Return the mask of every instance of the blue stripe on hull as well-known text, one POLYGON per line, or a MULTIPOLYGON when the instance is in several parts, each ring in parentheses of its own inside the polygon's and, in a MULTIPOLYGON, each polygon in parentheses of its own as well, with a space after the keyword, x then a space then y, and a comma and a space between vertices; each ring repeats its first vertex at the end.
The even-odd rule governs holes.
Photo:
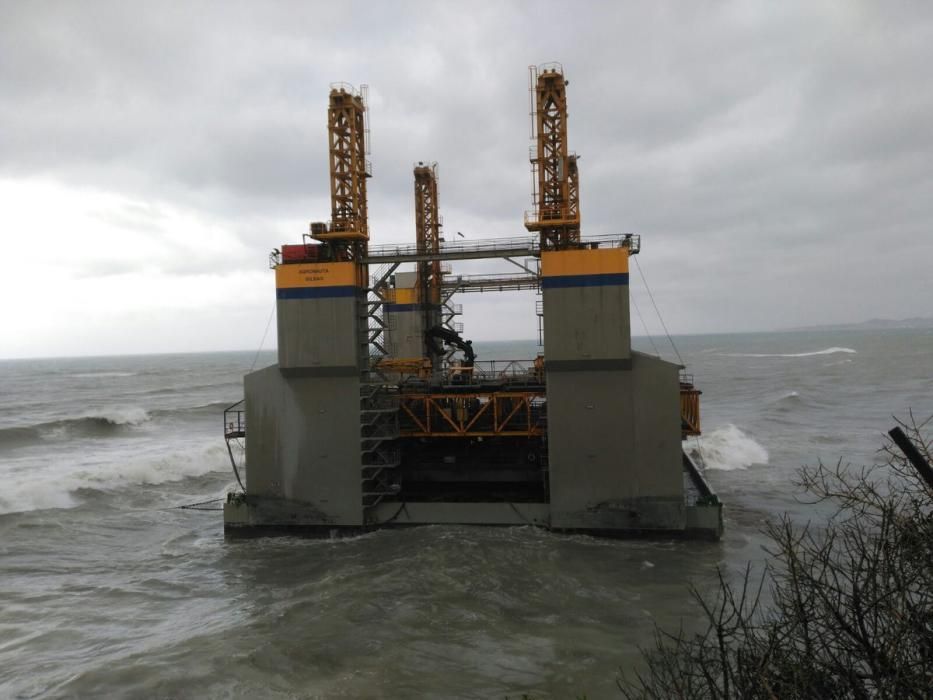
POLYGON ((276 290, 277 299, 282 300, 309 299, 326 298, 343 298, 356 296, 360 290, 354 286, 330 286, 326 287, 308 287, 280 288, 276 290))
POLYGON ((420 304, 385 304, 384 308, 386 312, 404 312, 415 311, 419 310, 420 304))
POLYGON ((613 286, 628 285, 629 281, 629 277, 628 273, 612 273, 610 274, 556 276, 542 278, 541 285, 543 289, 582 287, 613 286))

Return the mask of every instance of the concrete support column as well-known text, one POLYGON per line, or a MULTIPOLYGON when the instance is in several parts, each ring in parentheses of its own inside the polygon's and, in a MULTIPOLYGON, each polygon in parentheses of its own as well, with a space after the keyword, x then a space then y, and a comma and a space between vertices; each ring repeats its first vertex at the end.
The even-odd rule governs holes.
POLYGON ((628 249, 622 248, 551 251, 542 253, 542 284, 544 308, 544 344, 548 407, 548 439, 552 526, 559 529, 615 530, 684 529, 683 494, 680 460, 679 388, 677 366, 631 352, 628 277, 628 249))
POLYGON ((360 266, 353 262, 280 264, 276 270, 279 364, 253 373, 244 378, 247 428, 246 488, 255 505, 251 514, 257 524, 360 526, 362 519, 360 396, 360 314, 358 308, 363 276, 360 266))

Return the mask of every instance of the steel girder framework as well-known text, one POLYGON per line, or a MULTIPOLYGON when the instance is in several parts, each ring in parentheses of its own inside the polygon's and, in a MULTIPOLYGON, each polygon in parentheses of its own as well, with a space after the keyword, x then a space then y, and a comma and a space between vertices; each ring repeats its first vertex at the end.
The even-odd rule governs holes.
POLYGON ((402 394, 400 401, 400 436, 405 437, 521 437, 544 436, 546 432, 546 420, 544 414, 545 394, 543 390, 511 392, 479 392, 467 394, 432 393, 428 394, 402 394))
POLYGON ((533 138, 536 134, 536 150, 532 159, 535 212, 526 216, 525 226, 528 230, 540 232, 542 250, 566 248, 578 243, 580 238, 579 184, 576 154, 568 154, 566 84, 561 67, 555 64, 546 67, 539 73, 536 67, 531 68, 533 99, 533 138))
POLYGON ((369 236, 368 223, 366 181, 370 174, 367 161, 365 85, 357 93, 350 85, 341 84, 332 86, 329 99, 328 122, 331 202, 331 222, 328 230, 312 230, 313 237, 323 241, 332 242, 343 249, 337 259, 358 259, 365 256, 369 236))
POLYGON ((690 436, 697 436, 701 435, 700 413, 700 396, 702 392, 698 390, 691 384, 683 384, 682 382, 680 392, 680 404, 682 423, 682 437, 685 439, 690 436))

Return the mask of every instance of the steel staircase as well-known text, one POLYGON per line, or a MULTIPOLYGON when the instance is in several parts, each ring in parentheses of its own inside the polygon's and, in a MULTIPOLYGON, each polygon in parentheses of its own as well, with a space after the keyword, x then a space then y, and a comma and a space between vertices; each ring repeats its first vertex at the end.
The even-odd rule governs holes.
POLYGON ((400 462, 400 452, 395 442, 399 436, 399 400, 396 387, 388 384, 378 368, 378 362, 389 354, 386 348, 388 327, 383 312, 386 301, 387 280, 399 265, 392 264, 379 267, 360 303, 362 345, 360 395, 360 445, 362 500, 365 522, 369 521, 368 511, 388 496, 396 494, 399 490, 396 472, 400 462))
POLYGON ((400 453, 394 442, 399 438, 399 398, 396 389, 379 382, 369 382, 360 385, 361 462, 362 504, 365 511, 381 502, 385 497, 397 494, 399 486, 395 472, 400 463, 400 453))

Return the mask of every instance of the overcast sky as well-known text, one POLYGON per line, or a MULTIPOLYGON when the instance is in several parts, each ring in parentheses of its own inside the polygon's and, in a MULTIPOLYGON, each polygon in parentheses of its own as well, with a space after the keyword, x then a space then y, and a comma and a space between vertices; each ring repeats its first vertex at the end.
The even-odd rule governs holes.
MULTIPOLYGON (((760 330, 881 317, 933 316, 933 12, 929 3, 439 2, 417 3, 2 2, 0 13, 0 357, 83 355, 257 348, 274 304, 274 280, 266 262, 270 249, 299 240, 309 221, 329 219, 326 110, 330 82, 370 85, 373 178, 368 182, 373 243, 414 240, 412 165, 417 160, 439 161, 441 210, 449 237, 459 230, 468 238, 521 236, 523 211, 530 208, 528 65, 560 60, 569 81, 569 147, 580 155, 583 234, 638 232, 644 238, 640 264, 672 333, 760 330)), ((535 337, 534 294, 464 296, 466 335, 475 339, 535 337)), ((635 269, 631 287, 643 313, 651 308, 635 269)))

